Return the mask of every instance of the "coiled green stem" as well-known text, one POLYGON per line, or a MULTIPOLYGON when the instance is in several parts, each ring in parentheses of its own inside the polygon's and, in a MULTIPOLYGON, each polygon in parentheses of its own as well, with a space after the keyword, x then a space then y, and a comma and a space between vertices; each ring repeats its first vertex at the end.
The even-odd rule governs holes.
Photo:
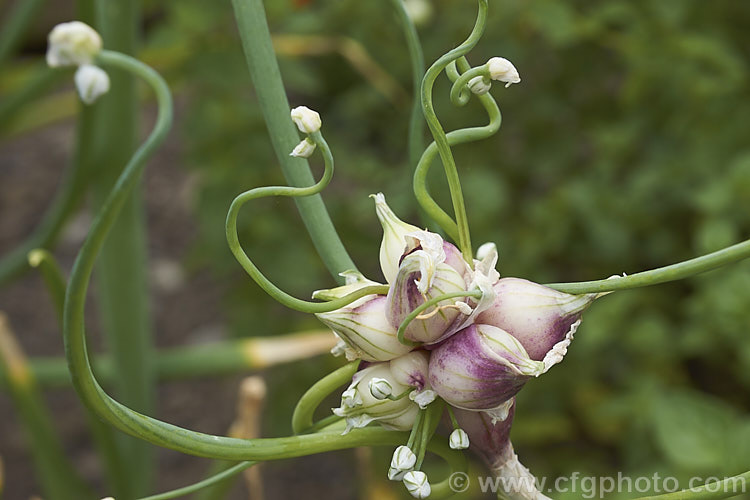
MULTIPOLYGON (((427 186, 427 176, 430 168, 438 151, 437 143, 433 141, 423 153, 414 174, 413 187, 415 196, 420 205, 427 214, 441 226, 448 236, 457 241, 459 237, 458 225, 435 201, 429 193, 427 186)), ((501 126, 502 118, 500 111, 493 97, 489 93, 477 97, 488 114, 489 123, 482 127, 472 127, 449 132, 446 137, 450 146, 481 140, 491 136, 497 132, 501 126)), ((451 80, 456 81, 460 76, 453 63, 447 66, 446 71, 451 80)), ((457 60, 462 69, 468 68, 468 62, 462 57, 457 60)))
POLYGON ((315 313, 328 312, 345 306, 357 299, 367 295, 388 293, 388 286, 369 286, 361 289, 340 299, 322 303, 310 302, 293 297, 279 288, 261 273, 241 247, 237 232, 237 220, 239 212, 243 205, 249 201, 269 196, 302 197, 314 195, 323 190, 331 180, 334 166, 331 151, 320 131, 310 134, 310 138, 324 157, 325 169, 323 176, 316 184, 308 187, 273 186, 254 188, 239 195, 233 200, 228 213, 226 223, 226 235, 229 247, 236 259, 255 282, 268 294, 279 302, 288 307, 302 312, 315 313))
POLYGON ((469 52, 478 42, 484 30, 487 14, 487 0, 478 0, 479 8, 476 22, 473 30, 467 39, 460 45, 439 58, 427 71, 422 83, 422 106, 424 114, 444 166, 453 204, 457 227, 458 245, 465 260, 471 265, 473 261, 470 235, 464 201, 457 170, 448 139, 437 117, 432 100, 432 92, 435 81, 448 64, 469 52))

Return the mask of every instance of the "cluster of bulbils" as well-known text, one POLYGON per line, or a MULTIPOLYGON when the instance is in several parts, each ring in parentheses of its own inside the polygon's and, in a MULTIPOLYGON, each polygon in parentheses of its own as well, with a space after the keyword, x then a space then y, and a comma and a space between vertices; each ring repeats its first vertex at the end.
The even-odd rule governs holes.
MULTIPOLYGON (((368 295, 338 310, 316 315, 341 339, 333 354, 343 354, 350 360, 360 359, 366 362, 342 395, 340 407, 332 412, 346 419, 347 431, 375 422, 396 430, 410 430, 419 416, 438 396, 448 404, 454 429, 449 438, 451 447, 459 450, 471 446, 482 455, 496 473, 519 476, 528 475, 528 471, 519 463, 508 439, 515 395, 529 379, 541 375, 562 360, 579 324, 582 311, 595 299, 597 295, 569 295, 523 279, 501 277, 495 269, 498 257, 495 244, 481 245, 471 266, 466 262, 457 248, 438 235, 402 221, 389 209, 383 194, 372 195, 384 233, 380 251, 380 265, 389 287, 387 295, 368 295), (433 299, 437 302, 417 316, 405 328, 401 325, 416 308, 433 299), (449 293, 455 298, 438 299, 449 293), (397 336, 402 326, 403 340, 397 336)), ((394 453, 388 476, 391 480, 401 480, 415 498, 424 498, 430 495, 430 485, 424 472, 414 469, 417 459, 412 449, 401 445, 394 453)), ((375 283, 356 272, 347 272, 345 286, 314 292, 314 298, 333 300, 375 283)), ((538 493, 523 498, 539 498, 538 493)))
POLYGON ((48 50, 46 56, 47 63, 51 68, 77 66, 74 81, 81 100, 87 104, 92 104, 99 97, 109 91, 110 81, 106 71, 93 64, 95 56, 102 50, 102 39, 96 31, 85 23, 78 21, 73 21, 56 25, 48 36, 48 50))

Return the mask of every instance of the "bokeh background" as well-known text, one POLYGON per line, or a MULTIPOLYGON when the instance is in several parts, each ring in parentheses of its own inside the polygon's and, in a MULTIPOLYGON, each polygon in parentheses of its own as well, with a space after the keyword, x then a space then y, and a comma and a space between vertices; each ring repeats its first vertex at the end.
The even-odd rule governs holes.
MULTIPOLYGON (((485 36, 468 58, 475 66, 498 54, 512 60, 520 72, 522 84, 492 89, 503 113, 503 127, 494 138, 455 149, 475 246, 489 240, 498 243, 500 273, 541 282, 579 281, 654 268, 724 247, 750 236, 750 3, 730 0, 576 0, 492 0, 485 36)), ((601 476, 662 474, 681 478, 733 475, 750 469, 750 263, 746 262, 680 282, 606 296, 589 309, 564 362, 520 392, 512 439, 522 462, 538 476, 601 476)), ((223 222, 230 201, 242 188, 283 182, 250 82, 229 1, 183 0, 176 2, 144 1, 141 58, 166 76, 175 94, 178 114, 168 145, 150 165, 145 181, 156 341, 160 348, 227 337, 264 336, 321 327, 313 317, 287 311, 264 295, 241 271, 226 247, 223 222)), ((406 135, 411 102, 410 68, 403 36, 389 2, 276 0, 265 2, 290 102, 319 110, 338 168, 324 199, 346 246, 364 274, 380 280, 377 256, 380 230, 368 193, 382 192, 403 219, 426 226, 411 194, 406 135)), ((71 148, 75 97, 65 81, 29 105, 3 117, 0 134, 0 255, 10 251, 33 227, 53 193, 71 148)), ((306 237, 292 202, 257 201, 241 221, 246 249, 277 284, 300 298, 333 284, 306 237)), ((287 498, 305 491, 314 498, 399 498, 400 488, 382 489, 390 450, 376 450, 371 459, 351 452, 263 467, 267 498, 287 498), (356 463, 373 462, 368 472, 356 463)), ((159 416, 209 432, 223 432, 232 420, 238 376, 161 385, 159 416)), ((38 277, 28 276, 0 290, 0 308, 9 315, 29 356, 62 354, 54 314, 38 277)), ((309 384, 338 363, 327 356, 264 372, 269 387, 263 434, 288 435, 292 405, 309 384)), ((428 64, 464 39, 474 21, 475 4, 467 0, 432 0, 418 28, 428 64)), ((46 33, 55 24, 72 18, 72 3, 50 2, 0 76, 0 100, 18 92, 44 54, 46 33)), ((8 397, 0 390, 0 453, 5 465, 8 498, 28 498, 39 491, 8 397)), ((66 447, 87 476, 107 494, 72 390, 46 390, 66 447)), ((191 483, 207 468, 207 461, 161 452, 158 490, 191 483)), ((436 107, 447 130, 486 122, 476 102, 457 110, 447 100, 448 81, 443 77, 436 87, 436 107)), ((57 255, 69 266, 87 219, 85 207, 68 227, 57 255)), ((447 188, 436 165, 430 179, 438 201, 449 207, 447 188)), ((153 104, 144 92, 144 131, 150 126, 153 104)), ((0 2, 0 12, 7 12, 14 2, 0 2)), ((239 486, 231 498, 246 498, 239 486)), ((580 490, 557 498, 579 498, 580 490)))

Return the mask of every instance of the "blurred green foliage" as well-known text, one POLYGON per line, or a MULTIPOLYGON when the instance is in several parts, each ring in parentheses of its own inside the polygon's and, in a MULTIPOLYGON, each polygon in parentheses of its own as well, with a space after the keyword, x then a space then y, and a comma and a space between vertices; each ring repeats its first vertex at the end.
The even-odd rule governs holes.
MULTIPOLYGON (((723 0, 608 0, 602 1, 508 0, 491 2, 486 36, 468 59, 477 65, 498 54, 515 62, 523 80, 520 85, 492 90, 504 113, 504 125, 494 139, 454 149, 465 192, 474 243, 498 242, 501 273, 541 281, 576 281, 653 268, 720 248, 750 236, 750 71, 750 2, 723 0)), ((564 363, 520 393, 513 437, 522 461, 537 475, 552 477, 577 471, 593 475, 664 473, 681 477, 735 474, 750 468, 750 262, 682 282, 607 296, 591 307, 564 363)), ((223 223, 229 203, 240 190, 283 181, 252 92, 229 2, 151 2, 148 47, 178 54, 168 73, 183 104, 182 131, 186 140, 185 158, 201 179, 195 209, 202 235, 192 257, 193 266, 208 266, 233 286, 225 305, 235 335, 269 335, 316 325, 316 319, 290 312, 269 300, 241 271, 226 248, 223 223)), ((337 176, 323 196, 354 260, 369 277, 380 279, 377 257, 380 229, 368 194, 383 191, 397 214, 424 225, 411 194, 406 135, 409 105, 395 106, 337 54, 279 57, 292 105, 307 105, 319 111, 337 162, 337 176)), ((411 85, 405 42, 388 2, 275 0, 267 3, 272 33, 353 37, 409 92, 411 85)), ((332 284, 304 233, 292 203, 287 200, 256 202, 241 216, 242 238, 247 250, 281 287, 301 297, 332 284)), ((438 0, 432 18, 419 27, 429 62, 464 39, 474 20, 475 4, 468 0, 438 0)), ((306 367, 301 371, 275 370, 270 382, 281 396, 271 410, 281 423, 308 381, 327 367, 306 367)), ((445 78, 436 87, 436 106, 446 130, 486 122, 476 102, 460 110, 450 106, 445 78)), ((450 207, 440 165, 434 166, 431 181, 438 200, 450 207)), ((285 422, 271 427, 274 434, 288 433, 285 422)))

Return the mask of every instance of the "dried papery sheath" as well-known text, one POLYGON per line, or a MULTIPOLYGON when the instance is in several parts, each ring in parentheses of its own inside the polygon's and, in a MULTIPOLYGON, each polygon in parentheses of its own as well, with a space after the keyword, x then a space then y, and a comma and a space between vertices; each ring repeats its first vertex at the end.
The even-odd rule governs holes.
POLYGON ((48 35, 48 49, 46 55, 47 64, 51 67, 76 66, 90 64, 102 48, 102 40, 99 34, 92 28, 86 24, 79 21, 73 21, 56 25, 48 35))
POLYGON ((106 72, 100 68, 96 66, 86 64, 80 66, 77 70, 74 76, 74 80, 77 91, 82 101, 86 104, 92 104, 102 95, 108 92, 110 88, 110 80, 106 72))
POLYGON ((431 487, 428 481, 427 475, 421 471, 409 471, 404 476, 402 480, 408 492, 415 498, 421 499, 428 498, 431 493, 431 487))
POLYGON ((459 408, 489 411, 497 420, 506 417, 508 402, 529 379, 544 372, 544 364, 530 359, 523 347, 513 336, 501 329, 487 325, 472 325, 456 333, 431 352, 429 368, 429 378, 432 389, 449 404, 459 408))
POLYGON ((518 72, 514 65, 507 59, 500 57, 494 57, 488 60, 487 65, 492 80, 500 81, 506 83, 506 88, 513 84, 521 83, 521 80, 518 72))
POLYGON ((409 393, 409 398, 417 404, 421 408, 419 409, 424 409, 431 403, 435 400, 437 396, 436 392, 430 389, 425 389, 420 391, 416 390, 409 393))
MULTIPOLYGON (((446 255, 442 238, 438 235, 424 231, 418 231, 407 236, 414 242, 410 245, 416 248, 403 258, 395 280, 392 284, 388 294, 387 312, 390 323, 397 328, 414 309, 431 299, 447 293, 466 291, 465 276, 446 262, 446 255)), ((436 304, 434 308, 418 316, 405 329, 404 337, 412 341, 430 344, 439 342, 449 334, 449 329, 462 313, 462 309, 454 305, 455 300, 447 299, 436 304)))
POLYGON ((322 123, 319 113, 316 112, 305 106, 299 106, 291 110, 291 117, 300 132, 309 134, 320 130, 322 123))
POLYGON ((419 408, 415 403, 405 397, 396 400, 386 399, 377 399, 370 391, 370 381, 374 379, 385 379, 391 386, 394 394, 401 394, 409 388, 400 384, 394 379, 388 363, 376 363, 358 372, 354 375, 352 383, 347 389, 342 396, 341 406, 333 410, 333 414, 346 418, 347 427, 344 433, 348 432, 353 428, 363 427, 373 421, 377 421, 386 428, 403 431, 411 429, 415 421, 419 408))
POLYGON ((314 291, 312 297, 320 300, 329 301, 339 299, 368 286, 377 286, 381 284, 368 279, 358 271, 348 270, 338 274, 345 279, 345 285, 330 289, 325 289, 314 291))
POLYGON ((406 235, 420 230, 419 228, 400 220, 393 212, 387 204, 382 193, 371 195, 375 202, 377 216, 383 229, 383 238, 381 243, 379 256, 381 268, 386 281, 389 283, 393 282, 398 271, 400 260, 407 246, 406 239, 406 235))
POLYGON ((582 312, 597 298, 597 294, 577 295, 567 294, 520 278, 502 278, 494 285, 495 297, 493 304, 477 317, 477 322, 498 327, 513 335, 525 348, 530 358, 539 361, 544 361, 548 368, 562 359, 579 323, 582 312))

